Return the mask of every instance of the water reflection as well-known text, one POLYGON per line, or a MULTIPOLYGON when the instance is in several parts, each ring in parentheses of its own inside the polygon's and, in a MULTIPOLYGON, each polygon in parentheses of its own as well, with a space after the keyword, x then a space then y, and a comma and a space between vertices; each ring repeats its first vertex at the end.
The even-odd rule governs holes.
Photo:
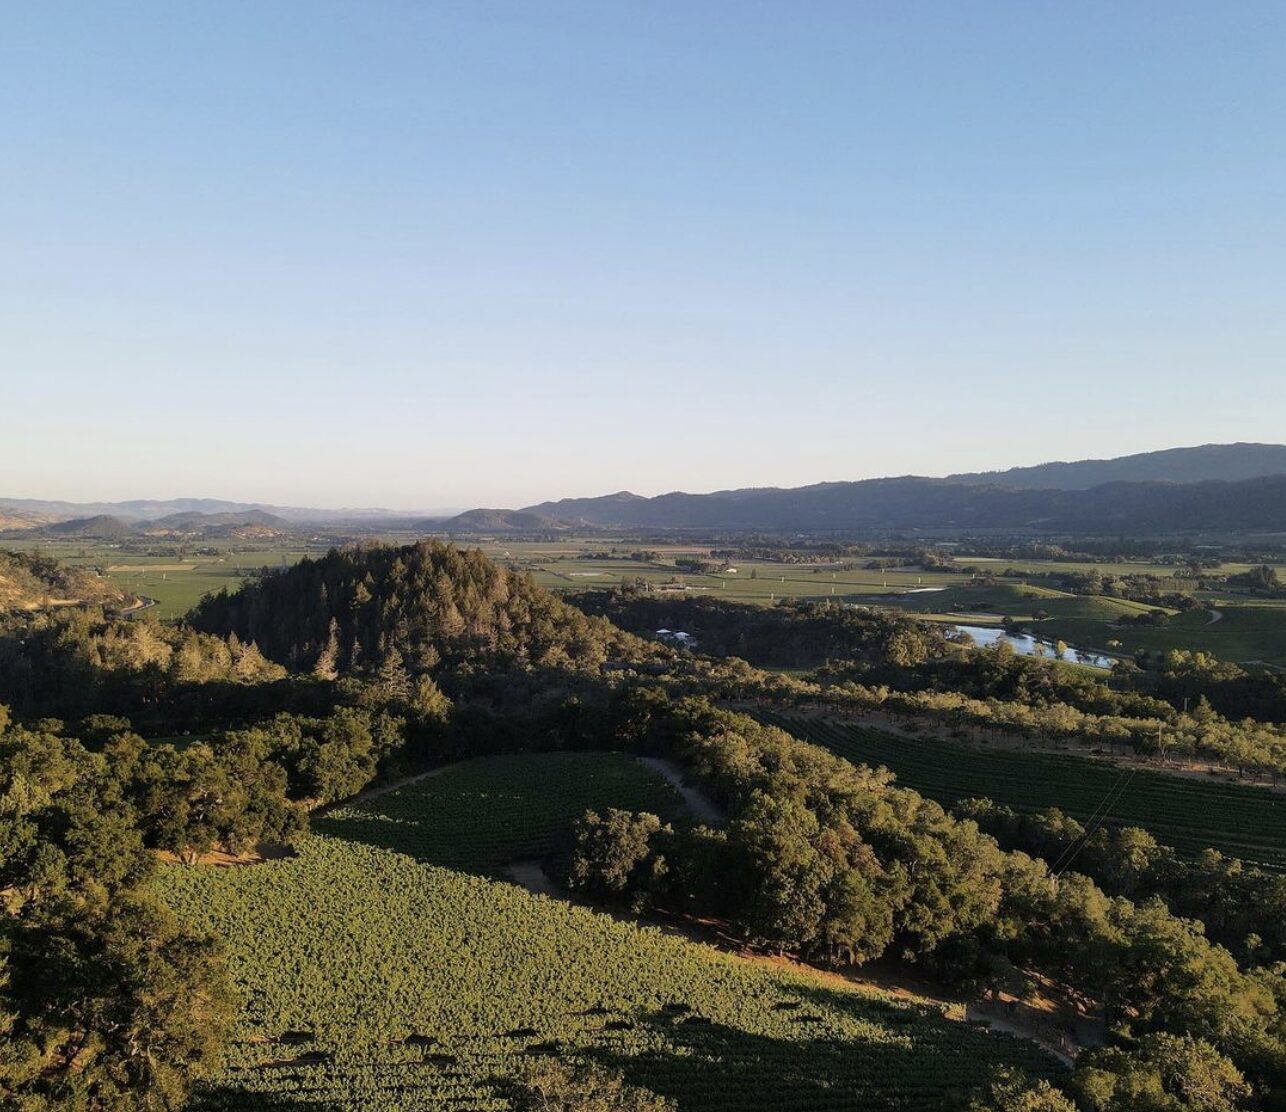
MULTIPOLYGON (((1007 633, 999 627, 972 625, 953 625, 952 628, 969 634, 977 645, 984 647, 992 646, 1002 639, 1008 642, 1017 654, 1028 656, 1058 658, 1055 643, 1024 633, 1007 633)), ((1116 661, 1110 656, 1087 651, 1069 648, 1061 659, 1109 670, 1116 661)))

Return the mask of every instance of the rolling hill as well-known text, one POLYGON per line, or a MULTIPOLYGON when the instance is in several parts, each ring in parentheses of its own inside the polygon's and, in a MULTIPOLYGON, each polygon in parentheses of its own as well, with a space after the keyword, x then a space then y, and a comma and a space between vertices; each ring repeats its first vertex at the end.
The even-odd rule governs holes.
POLYGON ((89 517, 67 520, 45 527, 44 532, 55 537, 72 537, 115 540, 130 536, 134 531, 127 522, 110 515, 100 514, 89 517))
MULTIPOLYGON (((570 527, 567 523, 546 515, 532 512, 496 509, 477 509, 458 515, 445 524, 447 532, 478 533, 564 531, 570 527)), ((415 523, 414 528, 435 531, 445 528, 443 521, 431 519, 415 523)))
POLYGON ((158 529, 185 532, 199 532, 211 529, 253 526, 262 526, 274 529, 289 529, 292 523, 279 516, 260 509, 211 513, 193 511, 179 512, 154 519, 146 523, 148 530, 158 529))
POLYGON ((425 670, 441 660, 451 663, 479 659, 597 667, 607 658, 650 653, 650 648, 601 619, 590 618, 526 578, 496 565, 479 551, 426 541, 407 546, 371 545, 338 549, 243 586, 237 593, 207 595, 188 617, 195 629, 255 642, 267 657, 295 669, 348 672, 398 655, 414 670, 425 670))

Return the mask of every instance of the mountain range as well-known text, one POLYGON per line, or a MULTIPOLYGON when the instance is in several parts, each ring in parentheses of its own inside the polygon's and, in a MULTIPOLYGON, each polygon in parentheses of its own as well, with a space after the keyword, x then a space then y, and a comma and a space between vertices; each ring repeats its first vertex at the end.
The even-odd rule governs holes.
POLYGON ((940 478, 913 476, 819 483, 797 488, 745 488, 698 494, 677 491, 649 498, 626 491, 601 496, 548 501, 517 509, 476 509, 455 515, 428 516, 381 509, 315 509, 193 498, 82 503, 0 497, 0 531, 111 539, 157 533, 216 535, 246 529, 265 531, 326 524, 430 533, 476 534, 565 532, 579 529, 779 531, 817 532, 867 530, 1001 530, 1091 533, 1286 530, 1286 445, 1238 443, 1169 449, 1114 458, 1048 463, 992 472, 959 473, 940 478))
POLYGON ((370 519, 392 519, 420 516, 387 509, 365 508, 325 509, 240 502, 209 498, 139 499, 111 502, 82 502, 0 497, 0 512, 8 512, 16 516, 52 521, 108 515, 129 522, 152 521, 184 514, 218 515, 223 514, 241 515, 261 511, 290 522, 315 523, 370 519))
POLYGON ((1151 482, 1190 483, 1215 480, 1234 482, 1271 475, 1286 474, 1286 445, 1250 443, 1235 443, 1168 449, 1107 459, 1092 459, 1073 462, 1053 462, 1001 471, 956 474, 948 477, 949 481, 973 485, 993 485, 1013 488, 1078 490, 1118 482, 1151 482))
POLYGON ((207 513, 185 511, 143 521, 131 521, 109 514, 98 514, 46 524, 35 528, 37 532, 51 537, 120 540, 134 536, 216 536, 225 535, 248 536, 267 536, 292 529, 291 522, 258 508, 241 513, 233 512, 207 513))
POLYGON ((700 494, 677 492, 647 498, 624 491, 599 497, 562 499, 512 510, 474 510, 453 519, 444 527, 451 532, 529 532, 585 528, 798 531, 897 529, 1068 531, 1095 533, 1286 529, 1286 445, 1232 444, 1173 449, 1104 460, 1051 463, 990 473, 958 474, 943 478, 905 477, 822 483, 796 488, 747 488, 700 494))

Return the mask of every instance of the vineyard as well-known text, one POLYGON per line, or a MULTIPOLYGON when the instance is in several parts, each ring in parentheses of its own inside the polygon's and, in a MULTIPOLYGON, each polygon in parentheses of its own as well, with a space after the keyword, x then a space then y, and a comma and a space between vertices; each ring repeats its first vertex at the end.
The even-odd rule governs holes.
POLYGON ((597 1062, 674 1101, 682 1112, 716 1112, 758 1107, 787 1110, 940 1109, 958 1102, 999 1064, 1020 1064, 1041 1073, 1052 1066, 1032 1045, 946 1019, 934 1008, 763 965, 469 872, 495 872, 510 858, 541 854, 565 820, 589 806, 640 806, 675 815, 678 799, 662 779, 620 755, 558 754, 485 759, 321 818, 295 858, 228 870, 170 866, 160 877, 161 894, 181 916, 224 937, 243 1001, 231 1062, 200 1094, 197 1107, 209 1110, 283 1109, 500 1110, 511 1107, 505 1087, 534 1056, 555 1052, 597 1062))
POLYGON ((1286 868, 1286 797, 1265 789, 1143 771, 1122 775, 1120 767, 1088 758, 999 749, 982 750, 933 739, 909 739, 851 724, 800 716, 767 714, 762 718, 856 763, 885 766, 896 774, 899 783, 945 804, 968 797, 987 797, 1021 811, 1056 807, 1083 821, 1091 817, 1112 792, 1106 822, 1145 827, 1161 841, 1189 854, 1211 846, 1230 855, 1277 868, 1286 868))
POLYGON ((418 784, 333 811, 313 824, 318 833, 393 849, 424 862, 499 875, 505 865, 521 857, 542 857, 553 849, 555 839, 588 809, 607 806, 655 813, 668 822, 684 818, 686 813, 681 797, 670 784, 629 757, 617 754, 550 753, 497 756, 458 764, 418 784))

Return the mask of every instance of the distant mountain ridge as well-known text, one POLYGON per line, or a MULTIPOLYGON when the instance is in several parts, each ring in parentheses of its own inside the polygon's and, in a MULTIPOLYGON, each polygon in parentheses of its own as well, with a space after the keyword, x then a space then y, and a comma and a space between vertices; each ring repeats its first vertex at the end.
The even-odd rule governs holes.
MULTIPOLYGON (((484 508, 465 512, 451 519, 450 526, 456 532, 524 532, 563 531, 570 527, 567 523, 546 515, 534 512, 484 508)), ((430 519, 416 523, 414 527, 432 531, 443 527, 443 521, 430 519)))
POLYGON ((1255 443, 1235 443, 1168 449, 1106 459, 1092 459, 1073 462, 1052 462, 991 472, 964 473, 948 476, 948 481, 972 485, 985 484, 1024 489, 1087 489, 1108 483, 1161 481, 1177 483, 1189 483, 1219 480, 1234 482, 1271 475, 1286 474, 1286 445, 1255 443))
POLYGON ((259 509, 254 509, 242 512, 227 512, 205 513, 194 511, 180 512, 149 520, 145 523, 148 528, 164 527, 172 529, 259 525, 276 528, 288 527, 290 523, 282 517, 259 509))
POLYGON ((30 526, 21 525, 22 536, 113 540, 117 541, 136 536, 164 536, 187 535, 212 536, 242 535, 254 530, 254 535, 270 535, 291 529, 291 523, 259 509, 245 512, 206 513, 187 511, 143 521, 126 520, 113 515, 101 514, 30 526))
POLYGON ((817 532, 866 529, 898 529, 1062 531, 1101 533, 1186 531, 1204 529, 1276 531, 1286 529, 1286 476, 1270 476, 1237 483, 1112 483, 1085 490, 1023 490, 994 485, 968 485, 941 479, 910 478, 823 484, 790 490, 766 489, 720 492, 704 495, 671 494, 630 504, 628 510, 618 501, 599 508, 591 498, 544 504, 527 512, 562 522, 564 527, 584 527, 817 532))
POLYGON ((826 531, 864 529, 905 529, 1063 531, 1095 532, 1286 529, 1286 445, 1233 444, 1174 449, 1103 460, 1048 464, 992 473, 930 478, 912 476, 814 484, 798 488, 746 488, 699 494, 675 492, 647 498, 624 491, 599 497, 560 499, 514 510, 473 511, 445 524, 451 532, 521 532, 584 528, 826 531))
POLYGON ((71 519, 46 526, 42 531, 54 536, 80 537, 102 539, 119 539, 130 535, 133 530, 129 524, 114 516, 103 514, 88 517, 71 519))
POLYGON ((699 494, 673 492, 649 498, 626 491, 596 497, 553 500, 517 509, 479 508, 450 517, 377 509, 311 509, 201 498, 84 503, 0 498, 0 528, 13 534, 118 537, 164 529, 182 532, 252 529, 263 531, 303 525, 344 524, 432 533, 555 533, 581 528, 835 531, 861 529, 997 529, 1100 532, 1216 529, 1286 531, 1286 499, 1275 479, 1286 477, 1286 444, 1235 443, 1169 449, 1101 460, 1048 463, 993 472, 954 474, 941 479, 913 476, 819 483, 799 488, 746 488, 699 494))
POLYGON ((333 523, 374 519, 407 520, 427 517, 424 512, 417 513, 376 508, 325 509, 241 502, 207 498, 139 499, 114 502, 82 502, 0 497, 0 510, 14 511, 17 517, 37 515, 43 518, 67 520, 100 516, 112 516, 128 522, 148 522, 183 514, 203 514, 208 515, 266 513, 290 523, 333 523))

